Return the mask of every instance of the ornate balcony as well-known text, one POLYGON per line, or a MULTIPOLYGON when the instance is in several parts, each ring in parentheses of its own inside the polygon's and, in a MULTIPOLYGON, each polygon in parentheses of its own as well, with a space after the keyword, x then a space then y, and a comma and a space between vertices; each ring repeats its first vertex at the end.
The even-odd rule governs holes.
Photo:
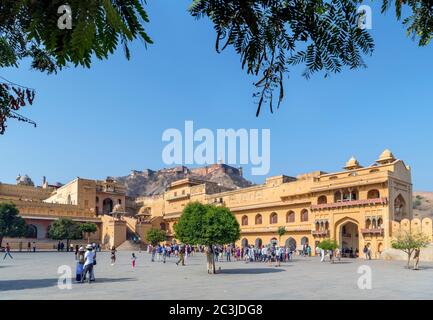
POLYGON ((327 237, 329 234, 329 230, 312 230, 311 232, 313 236, 322 237, 327 237))
POLYGON ((382 228, 365 228, 360 230, 363 235, 378 235, 383 236, 384 234, 384 229, 382 228))
POLYGON ((372 205, 380 204, 384 205, 388 204, 388 198, 384 197, 385 198, 368 199, 358 200, 346 201, 331 203, 315 205, 311 205, 311 210, 336 209, 339 208, 355 206, 359 206, 372 205))

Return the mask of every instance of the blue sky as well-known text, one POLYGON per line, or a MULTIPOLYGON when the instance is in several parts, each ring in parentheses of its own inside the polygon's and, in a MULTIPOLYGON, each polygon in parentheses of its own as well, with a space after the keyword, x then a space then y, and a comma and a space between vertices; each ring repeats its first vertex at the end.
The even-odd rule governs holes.
MULTIPOLYGON (((132 59, 127 62, 121 49, 107 61, 95 61, 91 69, 70 68, 50 77, 32 70, 24 62, 19 69, 2 69, 0 75, 37 90, 36 104, 22 113, 39 123, 37 128, 10 120, 6 134, 0 137, 0 182, 13 183, 18 173, 30 175, 38 185, 46 175, 49 182, 65 182, 76 177, 101 178, 128 174, 131 169, 160 168, 165 166, 160 156, 165 143, 161 141, 162 132, 169 127, 183 130, 184 120, 193 120, 195 128, 271 128, 271 169, 269 175, 283 174, 294 175, 315 170, 336 171, 354 154, 363 166, 371 164, 385 148, 390 148, 394 154, 412 167, 414 190, 433 190, 432 107, 433 47, 419 48, 416 43, 406 37, 404 28, 396 21, 392 11, 382 16, 374 7, 372 36, 375 40, 376 48, 372 57, 365 58, 369 68, 355 71, 346 70, 327 79, 318 73, 308 81, 300 76, 300 69, 293 70, 285 84, 286 97, 280 109, 271 115, 265 107, 259 119, 255 117, 255 106, 251 97, 253 79, 241 70, 239 57, 230 50, 218 55, 214 49, 215 34, 208 20, 195 21, 186 11, 190 1, 150 1, 146 7, 151 19, 146 29, 155 43, 146 49, 140 41, 132 45, 132 59)), ((263 176, 246 176, 259 183, 263 181, 263 176)))

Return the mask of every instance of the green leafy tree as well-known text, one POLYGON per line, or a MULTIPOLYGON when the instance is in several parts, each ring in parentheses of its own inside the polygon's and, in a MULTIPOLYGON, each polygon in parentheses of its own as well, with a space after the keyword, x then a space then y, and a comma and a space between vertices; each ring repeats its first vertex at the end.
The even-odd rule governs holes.
POLYGON ((6 203, 0 203, 0 247, 2 246, 2 242, 4 237, 21 237, 25 235, 26 229, 26 225, 24 219, 19 216, 19 211, 14 204, 6 203))
POLYGON ((55 221, 49 226, 48 231, 48 238, 55 240, 66 240, 67 242, 66 247, 69 251, 69 240, 77 240, 82 239, 83 233, 80 227, 80 224, 70 219, 62 218, 55 221))
MULTIPOLYGON (((93 1, 71 0, 36 1, 30 0, 3 0, 0 4, 0 67, 17 67, 22 59, 30 59, 31 68, 50 74, 54 73, 69 65, 90 67, 93 58, 106 59, 120 46, 124 48, 126 59, 130 58, 129 43, 136 39, 141 39, 145 45, 153 43, 145 31, 144 26, 149 20, 143 6, 145 2, 140 0, 109 0, 93 1), (65 20, 69 19, 68 12, 62 6, 66 4, 70 7, 71 29, 66 28, 65 20)), ((23 121, 32 121, 16 113, 17 110, 33 102, 34 90, 17 85, 7 80, 7 83, 0 83, 0 134, 4 133, 6 127, 5 123, 8 118, 16 118, 23 121)))
POLYGON ((392 248, 400 250, 407 254, 407 267, 410 268, 410 261, 413 254, 415 250, 423 248, 427 246, 431 242, 428 236, 421 232, 417 232, 413 233, 405 231, 402 231, 397 234, 395 239, 391 242, 392 248))
POLYGON ((319 248, 326 250, 334 250, 338 248, 338 245, 336 241, 335 240, 327 239, 323 239, 318 245, 319 248))
MULTIPOLYGON (((273 0, 193 0, 189 8, 190 14, 196 18, 209 18, 216 32, 215 51, 220 52, 231 46, 240 57, 241 67, 256 78, 254 97, 257 103, 256 116, 260 114, 263 103, 268 103, 271 112, 280 106, 284 96, 284 80, 293 66, 300 65, 305 67, 303 76, 307 78, 320 71, 327 77, 344 69, 354 69, 366 67, 363 57, 371 55, 374 49, 374 42, 367 30, 359 27, 364 14, 357 9, 363 0, 273 0), (273 97, 276 89, 279 97, 273 97)), ((105 59, 121 45, 124 49, 126 57, 131 57, 128 44, 135 39, 141 39, 145 45, 153 43, 143 27, 150 20, 144 8, 145 1, 135 0, 109 0, 93 1, 71 0, 67 2, 71 9, 72 29, 64 29, 57 27, 62 14, 58 14, 59 7, 65 4, 63 0, 44 1, 22 0, 2 0, 0 4, 0 67, 16 67, 22 59, 30 59, 32 68, 49 73, 56 72, 69 64, 90 67, 93 58, 105 59)), ((427 46, 433 36, 433 18, 431 1, 408 0, 394 1, 382 0, 382 14, 394 7, 396 18, 402 21, 408 35, 417 40, 419 46, 427 46)), ((4 132, 6 119, 11 118, 32 122, 15 112, 33 101, 34 89, 23 88, 10 82, 0 84, 0 130, 0 135, 4 132)))
POLYGON ((215 265, 213 249, 215 245, 221 245, 233 243, 240 238, 240 227, 238 222, 228 208, 211 205, 205 205, 198 202, 194 202, 188 204, 184 209, 182 214, 178 222, 174 227, 176 238, 182 242, 188 244, 196 245, 200 244, 206 246, 207 266, 208 273, 215 274, 215 265))
POLYGON ((157 244, 166 240, 166 232, 163 230, 155 228, 151 228, 146 234, 146 240, 152 244, 152 246, 156 246, 157 244))
MULTIPOLYGON (((216 34, 216 51, 220 52, 227 48, 232 47, 240 57, 242 68, 258 79, 254 82, 256 90, 253 95, 258 103, 256 115, 258 116, 263 102, 268 102, 271 113, 275 104, 278 108, 284 96, 283 83, 292 66, 301 65, 305 67, 303 76, 308 79, 312 74, 322 71, 325 77, 340 72, 343 68, 354 69, 365 67, 363 56, 371 55, 374 49, 374 42, 367 29, 358 28, 365 16, 363 12, 357 12, 362 0, 294 0, 290 1, 284 0, 194 0, 189 9, 191 15, 197 18, 208 17, 213 24, 216 34), (273 97, 273 92, 276 88, 278 93, 277 99, 273 97)), ((427 45, 433 36, 433 22, 432 5, 430 1, 415 1, 407 0, 395 1, 383 0, 382 13, 387 12, 395 2, 395 12, 398 20, 402 19, 402 11, 407 15, 402 21, 407 30, 408 35, 419 39, 419 46, 427 45)))
MULTIPOLYGON (((329 250, 335 251, 338 247, 337 241, 329 239, 323 239, 318 245, 318 247, 324 250, 330 251, 329 250)), ((333 261, 334 256, 333 254, 331 261, 329 262, 334 263, 334 259, 333 261)))
POLYGON ((90 234, 95 232, 97 231, 97 227, 96 224, 92 223, 83 223, 79 225, 79 227, 82 233, 87 233, 87 238, 88 244, 90 241, 90 234))
POLYGON ((286 230, 284 226, 280 226, 277 231, 279 238, 279 243, 281 243, 281 237, 285 235, 286 234, 286 230))

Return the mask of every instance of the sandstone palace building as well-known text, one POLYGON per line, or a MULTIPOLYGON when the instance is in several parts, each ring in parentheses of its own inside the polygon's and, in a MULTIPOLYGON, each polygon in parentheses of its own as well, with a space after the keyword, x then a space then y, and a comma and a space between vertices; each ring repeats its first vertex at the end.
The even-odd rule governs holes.
MULTIPOLYGON (((432 239, 432 222, 431 218, 417 219, 412 216, 412 191, 411 169, 402 160, 396 159, 389 150, 385 150, 374 163, 368 166, 361 166, 353 156, 339 172, 328 173, 317 171, 292 177, 283 175, 268 177, 263 184, 244 188, 230 189, 212 182, 188 178, 172 182, 163 193, 155 196, 129 198, 123 185, 110 178, 99 181, 78 178, 64 185, 50 185, 45 181, 41 187, 34 187, 29 177, 18 177, 16 185, 0 184, 0 202, 15 202, 23 217, 34 231, 27 236, 38 239, 41 244, 52 245, 46 238, 47 228, 53 220, 64 217, 83 222, 87 221, 94 222, 98 227, 98 231, 92 235, 92 240, 100 242, 107 247, 113 245, 118 246, 132 238, 145 240, 145 233, 151 228, 160 228, 166 230, 169 241, 176 241, 173 228, 187 203, 194 201, 228 207, 237 219, 241 227, 241 237, 237 245, 254 245, 259 247, 273 241, 295 250, 307 242, 313 247, 323 239, 335 239, 342 248, 362 251, 363 245, 370 244, 374 258, 378 258, 390 248, 393 237, 400 230, 413 230, 425 232, 432 239), (278 227, 285 227, 286 234, 280 238, 277 233, 278 227)), ((13 243, 17 244, 18 239, 8 239, 13 243)))

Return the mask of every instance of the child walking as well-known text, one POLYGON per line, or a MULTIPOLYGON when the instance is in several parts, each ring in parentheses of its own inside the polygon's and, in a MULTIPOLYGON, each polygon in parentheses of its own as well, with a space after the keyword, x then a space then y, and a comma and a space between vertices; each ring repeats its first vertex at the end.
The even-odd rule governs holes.
POLYGON ((132 253, 132 259, 131 257, 132 261, 132 268, 135 268, 136 257, 134 253, 132 253))

